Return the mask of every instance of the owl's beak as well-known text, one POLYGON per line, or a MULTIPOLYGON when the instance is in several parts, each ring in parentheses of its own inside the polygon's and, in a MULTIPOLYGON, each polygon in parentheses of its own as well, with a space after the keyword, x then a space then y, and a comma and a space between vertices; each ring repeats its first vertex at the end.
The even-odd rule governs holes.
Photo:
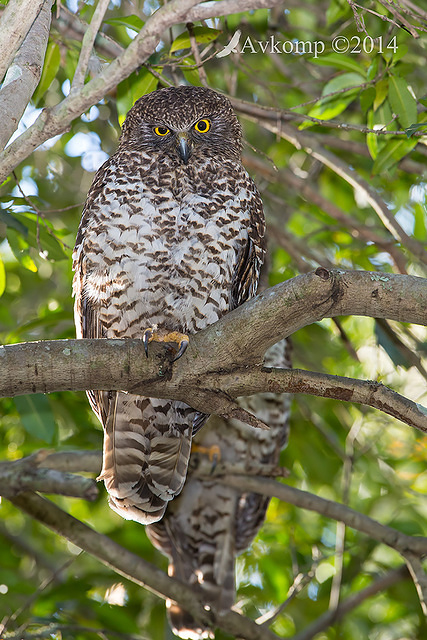
POLYGON ((191 143, 187 132, 181 132, 177 134, 178 151, 181 158, 186 165, 191 153, 191 143))

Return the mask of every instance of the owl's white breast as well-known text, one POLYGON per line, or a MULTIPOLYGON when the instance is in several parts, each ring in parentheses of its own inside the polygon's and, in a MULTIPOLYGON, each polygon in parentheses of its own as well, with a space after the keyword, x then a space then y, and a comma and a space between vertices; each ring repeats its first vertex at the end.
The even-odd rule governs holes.
POLYGON ((247 240, 250 215, 248 210, 242 210, 236 216, 236 206, 247 202, 248 194, 243 187, 237 194, 227 193, 227 187, 221 190, 221 207, 212 207, 215 197, 189 192, 178 201, 171 191, 163 190, 161 203, 156 204, 152 194, 141 185, 137 195, 134 188, 132 196, 117 198, 112 188, 108 203, 101 204, 85 231, 84 252, 87 268, 84 289, 91 302, 101 306, 101 321, 109 327, 108 335, 137 337, 148 326, 156 325, 183 331, 194 332, 214 322, 229 309, 231 285, 239 251, 247 240))

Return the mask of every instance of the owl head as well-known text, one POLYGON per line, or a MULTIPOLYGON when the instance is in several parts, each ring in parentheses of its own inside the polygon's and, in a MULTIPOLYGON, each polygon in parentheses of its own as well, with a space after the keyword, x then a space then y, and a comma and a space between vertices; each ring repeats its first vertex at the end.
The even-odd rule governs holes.
POLYGON ((241 150, 241 128, 230 102, 225 96, 205 87, 180 86, 160 89, 144 96, 138 100, 127 114, 120 139, 120 145, 127 149, 140 150, 157 156, 165 154, 178 163, 189 164, 203 158, 240 160, 241 150))

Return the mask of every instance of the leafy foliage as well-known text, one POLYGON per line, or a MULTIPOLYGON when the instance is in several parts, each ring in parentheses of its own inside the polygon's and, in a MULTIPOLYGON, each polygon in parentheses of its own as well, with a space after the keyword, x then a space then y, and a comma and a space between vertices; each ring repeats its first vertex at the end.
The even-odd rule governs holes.
MULTIPOLYGON (((36 149, 0 187, 0 336, 3 343, 74 337, 71 291, 71 252, 84 199, 97 167, 114 151, 125 114, 138 96, 172 82, 204 83, 235 98, 245 133, 244 161, 261 190, 269 221, 270 285, 320 265, 388 272, 424 273, 420 259, 379 218, 360 179, 367 181, 372 191, 412 240, 426 245, 425 122, 425 31, 419 30, 419 40, 393 22, 383 3, 373 2, 376 13, 362 11, 366 33, 358 32, 350 4, 340 0, 304 0, 303 6, 295 3, 223 17, 194 26, 192 35, 180 24, 164 35, 149 61, 73 123, 69 131, 36 149), (329 154, 328 166, 307 149, 264 127, 280 109, 291 126, 329 154), (313 57, 313 50, 271 53, 270 43, 325 42, 325 52, 313 57), (228 44, 238 28, 242 32, 236 51, 219 59, 214 54, 228 44), (334 50, 334 36, 346 37, 351 46, 344 54, 334 50), (271 108, 263 116, 240 101, 271 108), (343 165, 357 185, 346 178, 343 165)), ((0 616, 14 639, 22 634, 66 639, 113 638, 171 638, 161 600, 115 574, 3 501, 0 508, 0 616)), ((424 495, 427 489, 426 438, 379 411, 303 395, 294 399, 290 442, 281 462, 290 470, 289 484, 349 506, 411 535, 427 535, 424 495)), ((339 526, 329 518, 272 499, 261 535, 238 561, 238 595, 243 613, 255 618, 282 604, 298 573, 307 576, 306 584, 271 625, 279 637, 291 637, 317 620, 329 607, 331 588, 340 575, 339 526)), ((425 405, 425 361, 427 338, 422 328, 351 317, 319 322, 293 335, 294 366, 358 378, 379 380, 425 405)), ((13 461, 46 446, 61 450, 102 448, 102 435, 83 393, 65 393, 0 400, 0 459, 13 461)), ((317 638, 425 638, 426 628, 415 589, 409 581, 401 579, 363 601, 317 638)), ((42 108, 58 103, 69 91, 80 49, 71 18, 60 14, 53 22, 41 80, 24 117, 23 131, 42 108)), ((343 602, 369 585, 378 577, 403 564, 396 552, 347 528, 339 587, 343 602)), ((109 509, 103 491, 91 507, 81 500, 55 498, 68 512, 164 569, 167 563, 150 545, 141 526, 123 521, 109 509)), ((99 65, 114 58, 109 42, 126 48, 146 21, 145 10, 158 8, 157 2, 134 2, 131 16, 126 2, 116 0, 107 12, 101 30, 106 38, 95 41, 99 65)), ((95 6, 88 3, 81 7, 80 18, 89 23, 95 6)), ((77 3, 65 2, 74 11, 77 3)))

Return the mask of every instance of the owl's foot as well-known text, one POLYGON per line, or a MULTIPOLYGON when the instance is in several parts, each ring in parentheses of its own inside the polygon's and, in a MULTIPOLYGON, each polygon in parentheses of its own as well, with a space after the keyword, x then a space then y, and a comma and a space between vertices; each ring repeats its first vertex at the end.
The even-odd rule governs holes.
POLYGON ((199 453, 203 455, 207 455, 212 465, 211 473, 213 473, 218 463, 221 459, 221 451, 218 445, 213 445, 209 447, 205 447, 201 445, 195 444, 193 441, 191 448, 191 453, 199 453))
POLYGON ((158 332, 155 328, 147 328, 143 333, 143 337, 142 337, 147 358, 148 358, 148 344, 153 341, 158 342, 163 342, 168 343, 173 342, 178 344, 178 351, 172 361, 173 362, 179 359, 184 353, 189 343, 189 339, 188 335, 175 331, 167 333, 158 332))

